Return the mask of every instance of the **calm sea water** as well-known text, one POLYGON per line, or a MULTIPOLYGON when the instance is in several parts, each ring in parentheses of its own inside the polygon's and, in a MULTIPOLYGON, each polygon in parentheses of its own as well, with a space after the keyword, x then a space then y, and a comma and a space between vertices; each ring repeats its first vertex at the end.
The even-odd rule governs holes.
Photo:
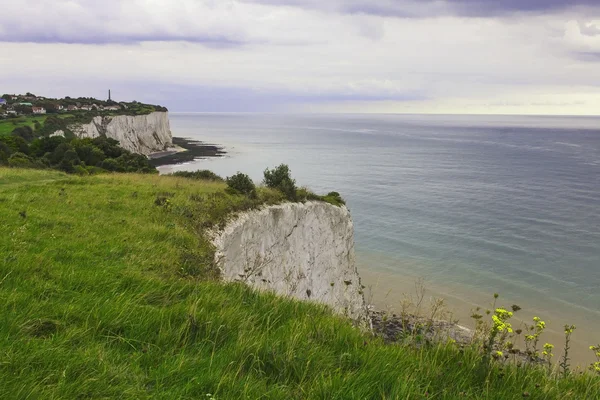
POLYGON ((508 300, 521 303, 561 325, 573 322, 585 324, 591 338, 600 328, 600 118, 371 115, 341 115, 171 114, 172 134, 223 145, 229 154, 223 159, 200 160, 184 165, 163 167, 161 171, 209 169, 224 176, 243 171, 259 182, 264 168, 287 163, 298 182, 320 192, 339 191, 346 200, 354 218, 357 254, 362 267, 399 276, 422 276, 433 284, 449 288, 448 294, 465 297, 498 292, 508 300))

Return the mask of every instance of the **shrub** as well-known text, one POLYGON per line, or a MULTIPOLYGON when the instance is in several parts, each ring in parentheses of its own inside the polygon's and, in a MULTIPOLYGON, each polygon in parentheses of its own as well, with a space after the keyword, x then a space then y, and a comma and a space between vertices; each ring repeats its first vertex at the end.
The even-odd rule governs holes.
POLYGON ((59 136, 52 137, 44 137, 36 139, 31 143, 30 147, 30 153, 36 157, 40 157, 47 153, 52 153, 59 145, 67 142, 66 138, 59 136))
POLYGON ((68 173, 76 173, 75 168, 80 162, 79 158, 76 151, 71 148, 64 152, 64 154, 58 165, 58 169, 62 170, 68 173))
POLYGON ((8 159, 8 164, 10 167, 21 168, 43 168, 43 166, 38 163, 32 158, 25 154, 20 152, 16 152, 11 155, 8 159))
POLYGON ((12 152, 20 152, 29 155, 30 151, 28 144, 22 137, 18 136, 0 136, 0 142, 7 146, 12 152))
POLYGON ((224 180, 223 178, 209 170, 199 170, 195 171, 178 171, 170 175, 180 177, 182 177, 197 180, 215 181, 219 182, 223 182, 224 180))
POLYGON ((297 199, 296 194, 296 189, 295 180, 291 178, 289 166, 282 164, 271 170, 267 168, 264 172, 264 182, 267 187, 273 188, 281 191, 286 197, 289 200, 295 201, 297 199))
POLYGON ((119 168, 118 162, 115 159, 111 158, 107 158, 101 162, 100 167, 101 168, 108 171, 117 171, 119 168))
POLYGON ((102 162, 106 158, 103 152, 98 148, 94 146, 90 145, 79 145, 75 149, 80 159, 87 165, 95 166, 102 162))
POLYGON ((255 186, 253 182, 248 175, 238 172, 238 173, 226 179, 228 187, 238 192, 251 197, 256 197, 256 190, 255 186))
POLYGON ((7 165, 8 163, 8 159, 12 153, 11 149, 4 143, 0 141, 0 165, 7 165))
POLYGON ((16 128, 10 133, 14 136, 20 137, 27 141, 31 141, 36 137, 32 128, 28 126, 22 126, 17 128, 16 128))
POLYGON ((312 192, 308 189, 304 187, 296 189, 296 198, 297 200, 302 202, 309 201, 322 201, 324 196, 320 196, 312 192))
POLYGON ((338 206, 345 205, 345 202, 338 192, 331 192, 322 198, 322 199, 330 204, 338 206))

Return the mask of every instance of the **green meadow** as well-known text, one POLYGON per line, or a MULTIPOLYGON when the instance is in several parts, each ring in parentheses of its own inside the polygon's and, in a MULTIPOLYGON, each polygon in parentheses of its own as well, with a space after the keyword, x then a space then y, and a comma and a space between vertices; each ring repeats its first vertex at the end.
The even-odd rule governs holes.
POLYGON ((285 200, 281 192, 259 187, 255 199, 231 193, 223 182, 144 174, 106 174, 79 177, 56 171, 0 168, 0 395, 0 399, 414 399, 600 399, 600 378, 589 373, 572 372, 563 378, 549 373, 547 367, 510 364, 486 358, 478 348, 451 343, 390 345, 357 328, 322 305, 299 302, 253 291, 243 285, 220 283, 213 261, 214 252, 206 231, 224 225, 230 214, 285 200))

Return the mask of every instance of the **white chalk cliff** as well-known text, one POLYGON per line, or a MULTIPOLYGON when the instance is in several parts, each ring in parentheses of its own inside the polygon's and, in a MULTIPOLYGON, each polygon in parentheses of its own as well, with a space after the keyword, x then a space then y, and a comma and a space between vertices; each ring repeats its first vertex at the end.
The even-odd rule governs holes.
POLYGON ((145 115, 139 115, 131 116, 127 115, 111 116, 95 116, 89 124, 78 124, 70 125, 69 128, 74 134, 81 138, 94 138, 100 136, 105 136, 119 141, 121 147, 132 152, 146 155, 156 152, 165 150, 172 145, 172 138, 168 116, 168 112, 155 112, 145 115))
POLYGON ((337 207, 324 202, 308 202, 303 204, 291 203, 267 207, 239 215, 226 225, 225 229, 217 234, 213 241, 216 248, 215 258, 224 279, 228 281, 240 281, 258 289, 272 291, 281 295, 328 304, 334 311, 347 316, 364 326, 369 326, 370 322, 359 275, 355 264, 353 223, 348 210, 345 206, 337 207))

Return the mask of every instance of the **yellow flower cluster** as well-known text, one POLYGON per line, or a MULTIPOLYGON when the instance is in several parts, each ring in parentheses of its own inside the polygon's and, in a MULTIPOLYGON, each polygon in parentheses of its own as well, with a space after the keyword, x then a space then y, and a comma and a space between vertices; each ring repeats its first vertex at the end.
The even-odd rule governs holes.
POLYGON ((538 317, 534 317, 533 319, 536 324, 536 328, 541 331, 542 331, 545 329, 546 323, 543 321, 538 317))
POLYGON ((552 350, 554 347, 554 345, 547 343, 545 344, 544 345, 544 352, 543 350, 542 354, 547 357, 552 357, 553 355, 552 350))
POLYGON ((569 335, 573 333, 573 331, 577 328, 573 325, 565 325, 565 334, 569 335))
POLYGON ((497 332, 502 332, 506 330, 507 332, 512 333, 513 331, 511 324, 506 321, 512 317, 513 313, 508 311, 503 308, 497 308, 492 318, 494 324, 493 329, 497 332))

